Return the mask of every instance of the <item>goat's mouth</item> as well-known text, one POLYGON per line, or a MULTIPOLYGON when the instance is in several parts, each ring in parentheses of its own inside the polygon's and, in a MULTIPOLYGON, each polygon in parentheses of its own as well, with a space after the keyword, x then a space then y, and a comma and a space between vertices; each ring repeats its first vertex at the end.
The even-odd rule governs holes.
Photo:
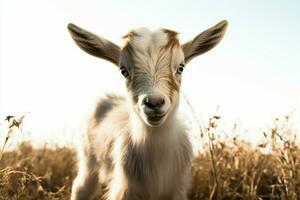
POLYGON ((164 114, 154 115, 146 115, 147 123, 148 121, 149 125, 154 126, 158 126, 164 121, 166 114, 165 112, 164 114))

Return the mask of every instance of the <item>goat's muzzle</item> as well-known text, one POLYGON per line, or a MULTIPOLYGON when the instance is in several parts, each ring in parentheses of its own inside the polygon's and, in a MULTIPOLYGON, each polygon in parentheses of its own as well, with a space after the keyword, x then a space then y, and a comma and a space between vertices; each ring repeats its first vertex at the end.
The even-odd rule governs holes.
POLYGON ((153 94, 145 96, 142 102, 143 111, 145 115, 147 121, 151 126, 155 126, 160 125, 166 115, 166 111, 163 110, 165 103, 165 99, 163 96, 155 94, 153 94))

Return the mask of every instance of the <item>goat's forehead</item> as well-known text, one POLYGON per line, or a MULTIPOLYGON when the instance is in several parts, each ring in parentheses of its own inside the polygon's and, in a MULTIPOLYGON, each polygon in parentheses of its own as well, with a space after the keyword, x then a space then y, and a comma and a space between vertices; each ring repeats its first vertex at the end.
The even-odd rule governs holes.
POLYGON ((166 29, 160 29, 153 31, 150 30, 146 28, 137 28, 139 29, 134 29, 124 36, 125 42, 125 46, 129 44, 130 45, 135 49, 140 50, 140 51, 147 50, 150 48, 160 48, 165 46, 173 39, 177 40, 177 32, 166 29))

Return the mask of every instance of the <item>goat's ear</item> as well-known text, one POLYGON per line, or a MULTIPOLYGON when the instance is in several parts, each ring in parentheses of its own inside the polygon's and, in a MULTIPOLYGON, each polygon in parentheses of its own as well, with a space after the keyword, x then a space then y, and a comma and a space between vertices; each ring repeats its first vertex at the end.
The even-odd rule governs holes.
POLYGON ((109 41, 92 33, 81 28, 75 25, 70 23, 69 25, 68 23, 68 29, 73 39, 78 46, 84 51, 91 55, 104 59, 113 63, 118 66, 119 62, 120 52, 120 47, 109 41))
POLYGON ((214 26, 204 31, 198 35, 192 40, 182 45, 182 47, 184 54, 185 58, 185 62, 187 63, 193 58, 206 52, 210 50, 214 47, 220 42, 224 35, 227 27, 228 23, 225 19, 214 26))

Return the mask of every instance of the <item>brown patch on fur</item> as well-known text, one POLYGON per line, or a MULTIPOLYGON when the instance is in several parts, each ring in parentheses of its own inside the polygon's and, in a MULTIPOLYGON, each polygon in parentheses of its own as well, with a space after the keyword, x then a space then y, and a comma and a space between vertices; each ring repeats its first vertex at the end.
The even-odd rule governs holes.
POLYGON ((170 76, 169 85, 172 91, 177 91, 178 92, 180 88, 179 82, 176 80, 172 74, 170 74, 170 76))
POLYGON ((121 38, 125 39, 131 39, 132 37, 141 36, 139 34, 132 30, 133 31, 130 31, 125 35, 121 38))
MULTIPOLYGON (((169 97, 172 104, 173 100, 173 97, 175 92, 179 92, 180 86, 180 84, 178 80, 174 77, 172 67, 173 69, 172 62, 173 57, 172 59, 173 53, 170 58, 170 65, 169 67, 170 71, 168 79, 168 83, 170 90, 170 95, 169 97)), ((166 45, 165 44, 165 48, 170 49, 170 51, 174 51, 173 48, 180 47, 180 44, 178 40, 178 32, 176 32, 172 30, 166 29, 162 29, 163 32, 167 34, 168 38, 168 41, 166 45)))
POLYGON ((178 32, 172 30, 166 29, 162 29, 163 32, 167 34, 168 38, 168 41, 166 45, 165 44, 165 48, 172 48, 177 46, 179 47, 180 45, 178 39, 178 32))
POLYGON ((126 99, 123 97, 112 94, 107 94, 104 98, 100 99, 96 106, 96 110, 94 111, 94 115, 95 125, 98 125, 107 115, 114 107, 120 103, 120 101, 124 101, 126 99))
POLYGON ((133 31, 129 31, 128 33, 121 37, 124 39, 132 38, 136 33, 133 31))
POLYGON ((172 73, 170 73, 168 81, 168 84, 170 88, 170 95, 169 97, 172 104, 173 100, 174 94, 176 92, 178 93, 180 88, 180 84, 179 83, 177 79, 176 81, 176 79, 172 73))
POLYGON ((170 58, 170 62, 168 63, 170 63, 169 67, 170 73, 169 71, 168 83, 170 90, 170 94, 169 94, 170 96, 169 97, 172 104, 173 101, 173 97, 175 92, 179 92, 180 87, 180 83, 179 82, 173 74, 173 72, 172 68, 174 67, 172 65, 173 53, 170 58))

